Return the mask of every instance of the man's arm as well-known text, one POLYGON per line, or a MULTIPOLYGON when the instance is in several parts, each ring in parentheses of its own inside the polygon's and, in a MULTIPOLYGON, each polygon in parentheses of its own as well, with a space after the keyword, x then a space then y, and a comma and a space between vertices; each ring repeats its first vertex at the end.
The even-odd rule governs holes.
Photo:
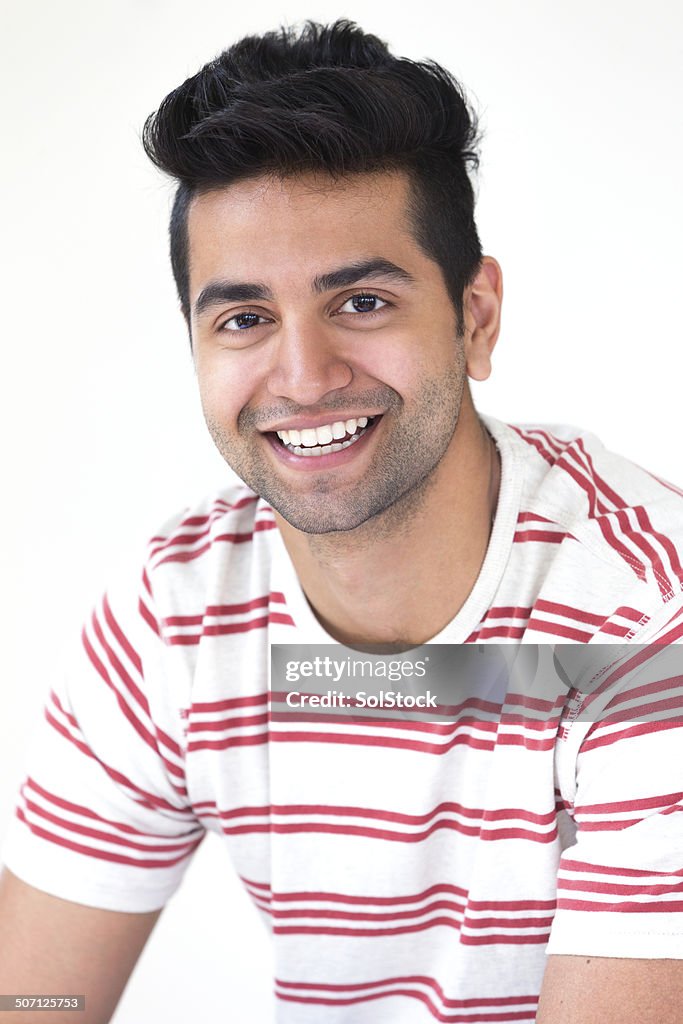
POLYGON ((561 955, 550 955, 548 959, 542 987, 536 1024, 605 1024, 612 1021, 621 1024, 679 1024, 683 1018, 683 960, 628 959, 561 955))
MULTIPOLYGON (((39 1014, 62 1024, 107 1024, 141 951, 161 912, 127 913, 92 908, 47 894, 25 883, 6 869, 0 875, 0 994, 56 995, 60 994, 85 995, 86 1011, 51 1011, 39 1014)), ((36 1020, 36 1011, 0 1011, 0 1024, 18 1024, 36 1020)))

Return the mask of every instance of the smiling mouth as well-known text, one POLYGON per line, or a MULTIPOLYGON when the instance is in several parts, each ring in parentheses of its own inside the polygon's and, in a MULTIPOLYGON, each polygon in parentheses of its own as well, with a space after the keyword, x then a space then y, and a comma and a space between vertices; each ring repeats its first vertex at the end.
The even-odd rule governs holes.
POLYGON ((314 457, 335 453, 356 443, 382 416, 363 417, 339 421, 313 428, 282 430, 274 432, 280 443, 292 454, 307 457, 314 457))

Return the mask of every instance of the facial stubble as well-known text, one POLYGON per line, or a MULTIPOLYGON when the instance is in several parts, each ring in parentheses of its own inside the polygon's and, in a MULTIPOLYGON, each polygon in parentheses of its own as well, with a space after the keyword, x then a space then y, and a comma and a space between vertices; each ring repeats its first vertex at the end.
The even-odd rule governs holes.
POLYGON ((376 530, 393 532, 412 518, 419 507, 451 442, 458 423, 467 373, 461 346, 456 340, 455 350, 458 354, 446 373, 423 381, 419 395, 408 403, 394 390, 383 384, 352 396, 341 392, 320 408, 321 420, 328 412, 331 419, 341 419, 352 403, 354 408, 383 408, 383 418, 375 429, 382 430, 370 467, 361 480, 340 487, 340 472, 336 470, 307 471, 302 477, 306 490, 296 491, 280 474, 265 446, 268 442, 258 431, 258 425, 293 417, 298 412, 281 405, 266 409, 243 408, 239 415, 236 432, 231 432, 205 410, 208 429, 221 455, 239 477, 298 531, 314 535, 350 532, 366 525, 374 534, 376 530))

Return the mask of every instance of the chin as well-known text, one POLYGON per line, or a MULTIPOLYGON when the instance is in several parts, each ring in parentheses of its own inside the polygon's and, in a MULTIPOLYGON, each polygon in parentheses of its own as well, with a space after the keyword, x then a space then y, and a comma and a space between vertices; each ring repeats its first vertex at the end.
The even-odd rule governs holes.
POLYGON ((377 516, 378 512, 354 510, 342 510, 332 511, 328 507, 322 516, 317 510, 307 509, 295 509, 287 502, 268 501, 271 505, 288 524, 300 532, 311 535, 325 535, 351 532, 361 527, 377 516))

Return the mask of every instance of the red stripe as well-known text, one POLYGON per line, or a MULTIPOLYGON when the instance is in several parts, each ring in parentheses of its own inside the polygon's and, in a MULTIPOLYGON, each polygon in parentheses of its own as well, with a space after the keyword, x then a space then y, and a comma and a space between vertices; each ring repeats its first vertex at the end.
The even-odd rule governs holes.
POLYGON ((648 903, 641 903, 633 901, 618 902, 584 901, 565 898, 558 898, 558 909, 586 911, 607 911, 619 913, 670 913, 683 911, 683 901, 669 901, 659 900, 648 903))
MULTIPOLYGON (((115 782, 126 787, 138 795, 135 799, 144 806, 154 809, 158 808, 182 814, 190 814, 189 809, 176 807, 167 801, 142 789, 136 785, 122 773, 106 764, 101 758, 96 756, 84 742, 71 734, 46 708, 45 717, 52 727, 61 735, 72 743, 80 752, 93 759, 100 765, 115 782)), ((57 707, 64 713, 57 697, 53 694, 53 698, 57 707)))
POLYGON ((422 842, 437 831, 444 829, 479 838, 484 841, 498 841, 508 839, 522 839, 542 844, 553 843, 557 836, 557 828, 545 833, 518 828, 483 829, 479 826, 468 826, 456 821, 444 819, 432 823, 429 827, 418 832, 407 833, 393 830, 351 825, 338 825, 330 823, 305 823, 283 824, 275 823, 234 826, 223 826, 222 830, 225 835, 241 835, 253 833, 272 832, 276 834, 291 834, 314 833, 334 835, 359 836, 387 841, 410 843, 422 842))
POLYGON ((645 798, 624 800, 615 802, 579 805, 575 808, 577 814, 602 813, 616 813, 641 809, 647 809, 671 805, 683 799, 683 792, 645 798))
MULTIPOLYGON (((403 920, 417 918, 434 912, 438 910, 452 910, 458 913, 463 913, 466 904, 445 900, 436 900, 422 907, 407 909, 393 912, 334 910, 314 908, 275 909, 271 911, 273 918, 280 920, 300 918, 305 919, 320 919, 377 922, 403 920)), ((528 923, 521 921, 519 927, 523 927, 528 923)), ((477 925, 482 928, 487 925, 477 925)), ((505 925, 509 927, 515 925, 505 925)))
POLYGON ((392 996, 407 996, 421 1001, 436 1020, 450 1024, 481 1024, 497 1024, 501 1022, 517 1021, 533 1023, 535 1019, 535 1011, 529 1011, 494 1013, 490 1011, 480 1014, 453 1015, 452 1013, 445 1014, 438 1010, 424 993, 409 989, 396 988, 381 993, 370 993, 360 996, 334 999, 329 997, 297 996, 276 992, 277 999, 299 1003, 342 1006, 375 1000, 392 996))
POLYGON ((191 615, 177 615, 163 618, 162 622, 164 626, 179 626, 200 624, 208 617, 218 617, 232 615, 243 614, 256 609, 266 607, 271 603, 277 603, 286 604, 284 594, 277 592, 273 592, 242 603, 219 605, 208 605, 203 613, 191 615))
POLYGON ((675 884, 635 885, 601 882, 587 882, 583 880, 565 879, 558 879, 558 890, 576 890, 584 892, 594 892, 606 895, 661 895, 674 892, 683 892, 683 881, 675 884))
MULTIPOLYGON (((389 913, 318 909, 274 909, 270 912, 275 920, 300 918, 305 919, 320 919, 377 922, 384 921, 404 920, 421 917, 439 910, 451 910, 460 914, 465 908, 464 904, 455 903, 447 900, 437 900, 423 907, 389 913)), ((479 919, 465 918, 462 922, 461 928, 482 929, 496 927, 511 929, 540 928, 550 928, 554 915, 544 917, 522 918, 506 918, 492 917, 479 919)), ((358 934, 376 934, 375 929, 358 929, 358 934)), ((457 918, 449 918, 454 924, 458 924, 457 918)), ((428 926, 434 922, 420 922, 428 926)))
POLYGON ((520 512, 518 516, 518 523, 526 523, 530 522, 557 525, 554 521, 536 513, 528 512, 520 512))
MULTIPOLYGON (((24 794, 24 806, 35 815, 57 826, 81 836, 90 838, 125 847, 132 850, 156 852, 184 850, 188 851, 196 845, 194 841, 190 842, 178 843, 168 840, 163 843, 140 843, 125 837, 70 821, 48 811, 30 799, 24 794)), ((31 823, 25 818, 26 824, 31 823)))
POLYGON ((379 988, 397 984, 420 984, 433 990, 445 1007, 455 1009, 513 1006, 517 1006, 527 1003, 538 1004, 538 994, 524 996, 472 997, 464 999, 453 999, 446 997, 444 990, 436 979, 423 975, 412 975, 408 976, 397 976, 357 983, 333 983, 289 981, 275 978, 275 985, 283 988, 300 989, 306 991, 316 990, 325 992, 354 992, 379 988))
POLYGON ((143 585, 149 596, 153 598, 153 595, 151 585, 147 571, 146 567, 143 571, 142 580, 143 585))
POLYGON ((147 624, 157 636, 161 636, 161 632, 156 619, 144 603, 141 597, 138 604, 138 611, 147 624))
POLYGON ((222 750, 235 747, 258 745, 269 742, 270 737, 267 730, 262 733, 254 735, 238 736, 216 740, 209 740, 193 741, 189 742, 187 748, 188 752, 200 750, 222 750))
POLYGON ((529 750, 543 751, 550 750, 555 746, 556 741, 555 734, 545 740, 537 740, 531 739, 524 735, 520 735, 507 733, 500 733, 498 739, 499 746, 523 746, 529 750))
POLYGON ((241 875, 241 880, 246 886, 265 890, 265 896, 278 903, 287 902, 332 902, 353 905, 363 905, 393 906, 420 902, 434 895, 445 893, 458 896, 467 901, 468 909, 476 911, 489 911, 498 912, 506 910, 521 912, 541 911, 546 913, 555 910, 556 900, 517 900, 483 901, 468 899, 468 890, 449 883, 434 884, 420 892, 395 896, 381 896, 373 894, 356 895, 329 891, 305 891, 273 892, 269 884, 252 881, 241 875))
POLYGON ((217 535, 208 542, 195 549, 176 552, 165 556, 156 563, 157 566, 170 562, 187 562, 198 558, 211 548, 214 543, 224 542, 236 544, 252 541, 255 533, 276 528, 275 520, 264 520, 254 522, 253 531, 228 533, 217 535))
POLYGON ((676 720, 665 720, 660 722, 641 723, 608 735, 593 734, 593 738, 584 741, 581 747, 582 751, 592 750, 604 746, 608 746, 615 742, 663 731, 674 728, 681 728, 681 722, 676 720))
POLYGON ((532 611, 532 607, 508 606, 494 606, 487 611, 484 621, 490 618, 510 618, 517 617, 527 619, 532 611))
POLYGON ((534 610, 539 610, 566 617, 576 621, 600 627, 606 620, 607 616, 603 615, 597 615, 575 607, 560 603, 539 599, 536 604, 534 610))
POLYGON ((421 932, 437 927, 448 927, 457 931, 461 930, 460 922, 450 917, 441 916, 429 920, 416 923, 376 928, 366 928, 337 925, 292 925, 272 924, 272 932, 276 934, 303 935, 326 935, 349 936, 364 938, 376 938, 421 932))
MULTIPOLYGON (((666 602, 674 593, 671 582, 665 569, 662 559, 655 547, 647 541, 644 534, 640 533, 632 527, 626 510, 620 510, 615 513, 623 531, 644 554, 648 559, 662 596, 666 602)), ((641 529, 658 537, 660 541, 665 538, 655 534, 644 511, 635 506, 632 510, 635 514, 641 529)))
POLYGON ((646 572, 644 563, 635 557, 625 545, 617 539, 611 519, 606 516, 596 518, 597 524, 608 544, 615 549, 634 572, 639 580, 646 582, 646 572))
MULTIPOLYGON (((148 836, 152 833, 147 833, 135 828, 129 824, 106 818, 87 807, 62 798, 45 789, 29 776, 24 785, 33 790, 47 801, 64 810, 69 811, 102 823, 127 834, 141 836, 148 836)), ((181 838, 187 835, 196 834, 196 828, 173 838, 181 838)), ((153 834, 160 838, 167 838, 160 834, 153 834)))
POLYGON ((586 494, 588 500, 590 517, 595 520, 606 541, 634 571, 639 579, 646 581, 645 567, 623 543, 616 536, 610 518, 605 515, 597 516, 596 511, 607 512, 606 507, 599 501, 596 488, 592 480, 582 475, 587 471, 576 452, 569 449, 557 462, 558 468, 562 468, 586 494), (568 455, 577 461, 582 472, 568 461, 568 455))
MULTIPOLYGON (((140 657, 131 644, 121 629, 112 612, 107 595, 104 595, 103 608, 106 621, 119 644, 126 654, 138 673, 142 674, 142 662, 140 657)), ((145 695, 141 695, 145 707, 147 711, 149 710, 145 695)))
POLYGON ((167 636, 166 640, 169 645, 176 645, 189 646, 199 644, 204 636, 220 636, 246 632, 256 629, 266 628, 270 624, 296 625, 290 615, 280 612, 269 612, 268 615, 242 622, 211 625, 205 625, 200 633, 192 634, 175 634, 167 636))
POLYGON ((492 944, 501 945, 503 944, 510 945, 547 944, 550 934, 549 930, 537 935, 512 935, 498 934, 486 936, 471 936, 461 931, 459 942, 464 945, 487 945, 492 944))
MULTIPOLYGON (((320 723, 322 718, 326 725, 332 724, 353 726, 357 725, 379 727, 400 732, 421 732, 443 737, 456 734, 463 726, 474 726, 480 731, 495 733, 498 727, 497 719, 490 721, 464 715, 453 722, 428 722, 410 719, 404 720, 383 717, 372 714, 335 714, 323 708, 316 711, 306 712, 295 710, 278 712, 274 711, 269 715, 261 716, 260 721, 264 723, 269 720, 275 723, 294 723, 298 726, 307 723, 320 723)), ((235 728, 258 722, 255 718, 242 717, 211 722, 203 720, 193 721, 189 728, 191 732, 235 728)), ((511 716, 506 716, 506 721, 517 724, 516 720, 511 716)), ((519 723, 524 724, 526 720, 520 717, 519 723)), ((439 713, 437 709, 433 709, 433 715, 439 713)))
MULTIPOLYGON (((443 802, 424 814, 410 814, 382 809, 356 806, 304 804, 283 805, 279 804, 263 805, 249 805, 220 811, 216 805, 212 805, 221 820, 269 814, 281 816, 298 815, 363 818, 378 821, 414 825, 426 824, 444 813, 456 814, 482 822, 499 821, 527 822, 539 825, 552 825, 556 819, 554 810, 541 815, 524 809, 516 808, 490 810, 465 806, 459 803, 443 802)), ((195 808, 210 806, 210 801, 194 804, 195 808)))
POLYGON ((167 868, 187 858, 203 839, 201 835, 196 842, 192 844, 188 851, 174 858, 167 859, 147 859, 141 860, 123 855, 88 847, 56 835, 28 821, 21 808, 17 808, 17 815, 29 828, 34 834, 55 844, 90 857, 140 868, 167 868))
POLYGON ((628 505, 595 470, 592 458, 585 448, 580 438, 577 443, 584 455, 590 471, 603 492, 617 508, 616 514, 620 525, 633 541, 649 558, 661 592, 665 599, 673 593, 670 580, 658 552, 646 539, 646 534, 653 534, 672 557, 672 568, 680 583, 683 578, 683 570, 669 539, 654 531, 646 512, 642 506, 635 506, 633 510, 643 534, 638 534, 630 525, 626 512, 628 505))
MULTIPOLYGON (((91 662, 114 695, 117 703, 124 716, 147 745, 160 757, 169 773, 182 781, 179 785, 172 783, 179 793, 186 793, 183 768, 167 758, 161 749, 160 743, 180 758, 181 754, 179 746, 165 733, 152 724, 156 732, 156 737, 138 717, 114 683, 109 673, 96 654, 84 629, 82 634, 83 644, 91 662)), ((132 679, 110 645, 107 642, 95 612, 93 611, 92 622, 95 633, 102 646, 107 653, 109 662, 125 687, 139 706, 151 720, 149 707, 146 697, 132 679)))
POLYGON ((671 872, 664 872, 652 870, 621 868, 601 866, 562 857, 560 864, 560 870, 564 870, 583 873, 613 875, 638 878, 648 878, 659 875, 663 877, 683 876, 683 869, 671 872))
POLYGON ((270 695, 266 692, 258 694, 234 698, 227 698, 219 701, 211 702, 198 702, 194 703, 190 706, 189 713, 192 714, 204 712, 213 712, 230 710, 241 707, 251 707, 267 703, 270 695))
MULTIPOLYGON (((106 668, 100 660, 89 641, 85 630, 83 630, 82 641, 89 659, 94 668, 114 695, 117 703, 124 716, 144 742, 157 753, 154 738, 147 728, 141 723, 114 684, 106 668)), ((100 642, 105 646, 99 625, 93 613, 93 623, 100 642)))
POLYGON ((491 810, 469 807, 459 803, 449 801, 438 804, 431 810, 422 814, 411 814, 367 807, 338 805, 298 804, 288 805, 272 804, 271 809, 274 814, 283 815, 325 814, 326 815, 359 817, 405 824, 424 824, 444 812, 456 813, 471 818, 491 820, 502 820, 513 819, 541 825, 550 824, 555 818, 554 810, 543 815, 519 808, 491 810))
POLYGON ((528 434, 532 436, 537 434, 544 439, 553 452, 555 452, 558 456, 562 454, 572 442, 562 440, 550 432, 539 427, 527 428, 528 434))
MULTIPOLYGON (((505 944, 529 942, 534 943, 547 941, 553 918, 498 922, 498 927, 515 928, 543 927, 545 931, 540 935, 498 933, 491 935, 470 935, 464 930, 469 927, 492 927, 490 923, 480 924, 476 922, 461 923, 456 919, 447 915, 409 924, 381 927, 358 927, 338 925, 273 924, 273 931, 277 934, 342 935, 366 938, 381 937, 389 935, 409 934, 445 926, 460 932, 460 943, 471 945, 505 944)), ((392 915, 368 915, 368 921, 389 919, 392 915)), ((271 917, 278 918, 278 912, 272 912, 271 917)), ((297 916, 297 911, 290 911, 289 915, 297 916)), ((268 908, 261 905, 260 909, 268 912, 268 908)), ((319 916, 325 916, 325 911, 319 911, 319 916)), ((348 915, 350 919, 362 915, 348 915)), ((346 915, 329 914, 330 917, 346 915)), ((302 918, 309 914, 301 914, 302 918)))
MULTIPOLYGON (((600 720, 600 725, 613 725, 620 722, 632 722, 640 720, 646 716, 656 715, 666 711, 683 711, 683 693, 678 686, 679 691, 675 696, 663 698, 636 706, 615 711, 608 710, 607 714, 600 720)), ((683 725, 683 718, 680 723, 683 725)))
POLYGON ((214 721, 202 721, 192 720, 189 725, 188 732, 192 733, 201 732, 227 730, 233 728, 240 728, 255 725, 266 725, 269 719, 268 712, 260 714, 247 715, 214 721))
POLYGON ((546 450, 546 449, 539 439, 526 434, 522 429, 510 423, 511 428, 528 444, 536 449, 539 453, 550 466, 554 465, 555 460, 546 450))
POLYGON ((183 535, 180 531, 189 526, 204 526, 212 523, 229 512, 235 512, 258 501, 258 496, 250 494, 239 499, 231 505, 219 499, 215 502, 214 506, 208 514, 199 516, 192 515, 183 519, 176 529, 167 537, 155 537, 151 539, 150 545, 156 543, 157 547, 150 550, 150 557, 153 557, 161 551, 174 545, 201 538, 209 534, 210 529, 205 529, 196 533, 183 535))
POLYGON ((633 634, 633 627, 629 627, 625 625, 620 625, 607 621, 606 621, 598 631, 604 633, 621 637, 625 637, 633 634))
POLYGON ((657 635, 656 644, 667 645, 675 642, 683 637, 683 621, 676 626, 664 633, 657 635))
POLYGON ((212 741, 195 741, 188 744, 188 750, 211 749, 222 749, 235 745, 245 745, 263 742, 330 743, 395 748, 440 755, 449 752, 454 746, 465 745, 474 749, 493 750, 496 741, 480 739, 465 733, 456 736, 445 744, 436 744, 400 738, 372 735, 320 733, 316 734, 298 731, 279 732, 275 731, 256 737, 241 737, 212 741))

